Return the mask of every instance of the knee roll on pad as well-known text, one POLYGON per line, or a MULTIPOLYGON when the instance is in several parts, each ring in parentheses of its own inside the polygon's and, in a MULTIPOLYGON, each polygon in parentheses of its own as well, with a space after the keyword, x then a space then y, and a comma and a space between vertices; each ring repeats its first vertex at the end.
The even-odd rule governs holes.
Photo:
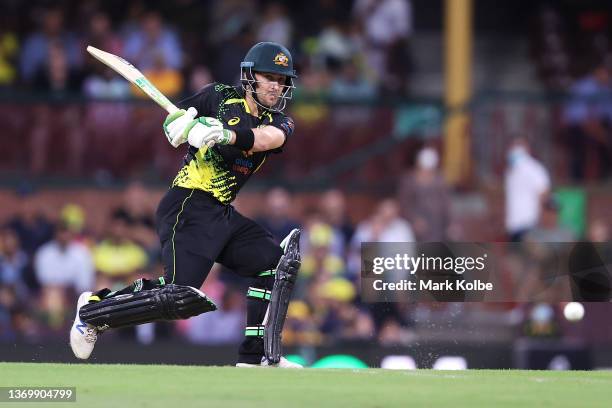
POLYGON ((168 284, 159 288, 114 296, 97 302, 87 304, 80 309, 79 316, 83 322, 94 325, 100 330, 125 327, 161 320, 169 320, 186 319, 207 312, 217 310, 217 306, 200 291, 192 287, 172 284, 168 284))

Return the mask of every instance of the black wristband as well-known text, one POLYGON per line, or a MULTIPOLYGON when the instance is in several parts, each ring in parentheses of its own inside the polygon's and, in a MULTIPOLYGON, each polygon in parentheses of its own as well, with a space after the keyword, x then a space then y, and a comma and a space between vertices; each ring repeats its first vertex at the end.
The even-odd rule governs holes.
POLYGON ((254 133, 252 129, 239 129, 235 131, 236 135, 236 140, 235 138, 234 146, 241 150, 245 151, 249 151, 253 148, 254 144, 254 133))

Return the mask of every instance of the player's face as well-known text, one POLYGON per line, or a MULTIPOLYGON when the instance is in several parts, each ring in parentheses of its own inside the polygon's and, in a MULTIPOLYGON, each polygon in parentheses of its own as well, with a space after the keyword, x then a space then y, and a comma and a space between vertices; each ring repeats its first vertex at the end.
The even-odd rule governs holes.
POLYGON ((284 90, 284 86, 286 83, 286 76, 278 74, 268 73, 255 73, 255 78, 257 81, 257 95, 260 102, 266 106, 271 107, 275 105, 279 100, 284 90))

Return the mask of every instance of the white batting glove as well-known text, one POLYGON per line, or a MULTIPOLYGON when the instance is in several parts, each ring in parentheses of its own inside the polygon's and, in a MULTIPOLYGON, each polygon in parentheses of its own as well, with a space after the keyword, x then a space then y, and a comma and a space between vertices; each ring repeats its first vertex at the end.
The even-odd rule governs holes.
POLYGON ((181 110, 167 116, 163 125, 164 132, 170 144, 176 148, 187 140, 187 128, 194 119, 197 114, 197 110, 193 107, 190 107, 187 111, 181 110))
POLYGON ((222 123, 217 119, 209 117, 200 117, 192 122, 194 125, 187 129, 188 134, 187 139, 190 145, 199 149, 205 145, 211 148, 216 144, 225 145, 229 144, 231 140, 231 131, 223 128, 222 123))

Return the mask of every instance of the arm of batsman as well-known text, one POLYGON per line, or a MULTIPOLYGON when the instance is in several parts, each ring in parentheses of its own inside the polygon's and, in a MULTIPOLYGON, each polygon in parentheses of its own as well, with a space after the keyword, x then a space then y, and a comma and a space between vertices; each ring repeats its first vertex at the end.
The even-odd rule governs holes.
POLYGON ((167 116, 163 124, 164 133, 172 146, 176 148, 187 140, 187 134, 186 129, 194 120, 194 119, 197 114, 197 110, 193 107, 191 107, 186 111, 182 109, 174 113, 167 116))
POLYGON ((190 145, 199 149, 205 145, 210 148, 217 144, 226 145, 232 143, 232 133, 230 130, 224 129, 222 123, 217 119, 210 117, 200 117, 189 124, 185 131, 187 135, 187 139, 190 145))
POLYGON ((253 147, 251 151, 256 152, 267 151, 275 149, 283 145, 285 138, 285 134, 281 130, 274 126, 269 125, 262 127, 253 129, 254 137, 254 143, 253 147))

